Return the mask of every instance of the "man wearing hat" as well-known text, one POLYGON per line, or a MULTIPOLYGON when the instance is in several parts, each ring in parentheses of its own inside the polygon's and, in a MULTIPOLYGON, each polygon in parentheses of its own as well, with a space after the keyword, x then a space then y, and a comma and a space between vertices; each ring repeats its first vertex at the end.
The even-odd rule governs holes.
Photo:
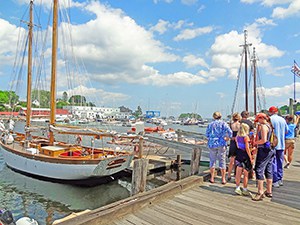
POLYGON ((276 147, 275 148, 276 151, 275 156, 273 163, 273 185, 274 187, 278 187, 283 185, 283 167, 284 159, 285 139, 285 135, 288 131, 288 127, 286 121, 282 117, 278 115, 278 109, 274 106, 273 106, 269 108, 269 112, 271 116, 270 119, 276 135, 278 139, 278 143, 276 147))

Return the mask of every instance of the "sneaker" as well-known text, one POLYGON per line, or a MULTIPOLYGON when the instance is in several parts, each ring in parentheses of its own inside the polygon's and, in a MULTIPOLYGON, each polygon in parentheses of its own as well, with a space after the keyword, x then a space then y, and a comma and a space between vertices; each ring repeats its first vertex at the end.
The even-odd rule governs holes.
POLYGON ((283 180, 279 180, 278 182, 279 186, 283 186, 283 180))
POLYGON ((240 187, 238 187, 235 189, 235 193, 238 195, 242 195, 242 191, 240 187))
POLYGON ((272 186, 278 188, 280 187, 279 182, 274 182, 272 186))
POLYGON ((284 167, 284 168, 289 169, 290 163, 287 163, 284 167))
POLYGON ((247 190, 243 189, 242 191, 242 195, 245 196, 250 196, 250 194, 249 190, 247 190))

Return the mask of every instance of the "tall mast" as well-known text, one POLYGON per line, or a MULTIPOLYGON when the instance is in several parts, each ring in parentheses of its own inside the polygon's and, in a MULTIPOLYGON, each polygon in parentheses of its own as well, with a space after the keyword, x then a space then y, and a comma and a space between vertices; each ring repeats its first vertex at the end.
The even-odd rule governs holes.
MULTIPOLYGON (((31 107, 31 98, 32 80, 32 54, 33 26, 33 0, 31 0, 30 3, 30 19, 28 25, 29 30, 28 37, 28 62, 27 81, 27 106, 26 123, 26 127, 30 127, 31 107)), ((26 138, 30 137, 28 136, 30 135, 28 131, 26 131, 26 138)))
POLYGON ((248 51, 248 47, 252 45, 251 42, 249 45, 247 42, 247 30, 244 30, 244 45, 241 45, 239 46, 244 48, 243 52, 245 56, 245 110, 248 111, 249 111, 248 102, 248 59, 247 55, 248 51))
POLYGON ((257 98, 256 85, 256 77, 257 65, 256 65, 258 58, 257 60, 256 54, 255 47, 253 47, 253 56, 252 60, 253 64, 253 85, 254 91, 253 89, 254 93, 254 115, 256 115, 257 111, 257 101, 256 103, 257 98))
MULTIPOLYGON (((50 125, 54 125, 55 124, 56 106, 56 83, 57 63, 57 50, 58 36, 57 32, 58 28, 58 0, 53 0, 53 19, 52 40, 52 57, 51 78, 50 99, 50 125)), ((53 145, 54 141, 54 135, 52 131, 50 129, 50 137, 49 142, 50 140, 50 145, 53 145)))

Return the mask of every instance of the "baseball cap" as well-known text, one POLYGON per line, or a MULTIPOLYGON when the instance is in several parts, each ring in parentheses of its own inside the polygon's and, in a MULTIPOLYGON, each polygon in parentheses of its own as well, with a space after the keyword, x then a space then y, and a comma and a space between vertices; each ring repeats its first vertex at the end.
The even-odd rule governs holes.
POLYGON ((272 105, 269 109, 269 112, 272 113, 278 112, 278 111, 277 107, 273 106, 272 105))

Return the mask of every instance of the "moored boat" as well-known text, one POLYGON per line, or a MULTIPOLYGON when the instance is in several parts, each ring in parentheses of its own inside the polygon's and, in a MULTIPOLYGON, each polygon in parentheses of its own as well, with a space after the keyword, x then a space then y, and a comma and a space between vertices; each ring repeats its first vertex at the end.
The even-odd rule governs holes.
MULTIPOLYGON (((95 140, 107 137, 111 138, 118 134, 113 132, 96 129, 92 129, 77 127, 65 127, 56 125, 56 83, 57 43, 58 39, 57 35, 58 7, 58 0, 53 0, 53 23, 51 82, 50 92, 51 96, 49 127, 44 130, 45 135, 37 136, 33 136, 34 129, 31 125, 31 120, 32 112, 31 107, 32 51, 31 47, 33 32, 33 0, 30 0, 30 21, 28 24, 29 29, 28 40, 28 63, 27 86, 27 107, 25 133, 20 133, 14 132, 10 129, 3 132, 1 137, 0 142, 5 163, 12 169, 27 175, 53 181, 66 182, 84 180, 92 178, 111 176, 129 167, 133 157, 133 152, 130 152, 113 149, 103 148, 97 148, 93 145, 95 140), (78 135, 77 143, 71 143, 56 141, 55 134, 68 135, 78 135), (91 137, 91 146, 82 146, 80 138, 85 135, 91 137)), ((41 132, 42 128, 36 128, 41 132)))

